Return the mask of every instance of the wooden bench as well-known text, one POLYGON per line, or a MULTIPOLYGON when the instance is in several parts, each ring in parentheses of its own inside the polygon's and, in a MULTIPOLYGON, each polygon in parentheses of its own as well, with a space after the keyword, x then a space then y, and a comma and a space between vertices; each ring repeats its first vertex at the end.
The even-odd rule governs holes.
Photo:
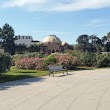
POLYGON ((68 75, 67 68, 65 68, 61 65, 58 66, 51 66, 47 67, 49 68, 49 77, 52 73, 54 78, 54 72, 59 71, 63 71, 63 75, 65 70, 68 75))

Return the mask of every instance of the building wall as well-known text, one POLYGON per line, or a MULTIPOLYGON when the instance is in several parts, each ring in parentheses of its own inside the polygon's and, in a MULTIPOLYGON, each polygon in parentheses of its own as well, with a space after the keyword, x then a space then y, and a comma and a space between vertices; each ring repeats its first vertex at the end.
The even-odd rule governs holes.
POLYGON ((49 42, 47 43, 48 42, 44 43, 42 47, 41 48, 41 52, 51 54, 52 53, 59 52, 63 52, 63 46, 61 46, 61 43, 53 42, 49 42))
POLYGON ((15 45, 16 44, 20 45, 18 44, 24 44, 28 46, 32 44, 33 44, 35 43, 31 41, 34 39, 30 36, 16 36, 17 41, 16 39, 15 41, 15 45))
POLYGON ((48 50, 55 51, 55 52, 58 51, 60 52, 61 50, 61 46, 60 48, 61 44, 57 43, 52 42, 54 43, 49 43, 47 46, 48 50))

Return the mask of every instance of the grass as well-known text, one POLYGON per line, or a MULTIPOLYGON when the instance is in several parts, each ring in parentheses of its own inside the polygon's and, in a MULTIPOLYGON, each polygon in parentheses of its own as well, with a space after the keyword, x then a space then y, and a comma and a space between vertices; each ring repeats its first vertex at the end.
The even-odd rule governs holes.
POLYGON ((74 70, 76 71, 89 70, 94 70, 98 68, 95 67, 78 67, 74 70))
POLYGON ((11 81, 22 79, 28 78, 32 78, 41 76, 48 75, 48 71, 44 71, 34 70, 24 70, 18 69, 15 67, 11 67, 10 71, 7 72, 2 74, 0 78, 0 83, 11 81))
MULTIPOLYGON (((24 70, 18 69, 14 66, 12 67, 11 67, 10 71, 7 72, 2 74, 0 78, 0 83, 11 81, 22 79, 29 78, 35 78, 36 77, 48 75, 48 71, 33 70, 24 70)), ((89 70, 93 70, 97 68, 87 67, 79 67, 74 70, 70 70, 70 71, 74 71, 89 70)))

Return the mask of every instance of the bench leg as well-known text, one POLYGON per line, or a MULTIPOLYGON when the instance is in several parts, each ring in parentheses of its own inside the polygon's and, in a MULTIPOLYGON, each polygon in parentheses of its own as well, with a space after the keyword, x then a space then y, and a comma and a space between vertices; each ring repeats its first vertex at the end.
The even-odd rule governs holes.
POLYGON ((51 73, 49 70, 49 77, 51 73))
POLYGON ((53 72, 49 72, 49 78, 52 73, 54 78, 54 73, 53 72))
POLYGON ((50 76, 50 71, 49 73, 49 78, 50 76))
POLYGON ((64 75, 64 70, 63 73, 64 75))
POLYGON ((52 72, 53 76, 54 78, 54 72, 52 72))
POLYGON ((68 76, 68 71, 66 69, 67 74, 68 76))

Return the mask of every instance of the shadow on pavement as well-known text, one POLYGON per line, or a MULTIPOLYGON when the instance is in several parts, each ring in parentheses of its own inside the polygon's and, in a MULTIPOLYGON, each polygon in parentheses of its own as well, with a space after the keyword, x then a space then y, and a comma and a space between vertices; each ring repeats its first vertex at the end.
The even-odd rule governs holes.
POLYGON ((1 83, 0 86, 0 92, 2 90, 6 90, 12 87, 17 86, 21 86, 22 84, 22 86, 26 85, 30 85, 30 83, 39 82, 44 81, 46 79, 42 77, 37 77, 35 78, 30 78, 18 80, 9 82, 1 83))
POLYGON ((58 77, 64 77, 69 75, 73 75, 75 74, 67 73, 69 74, 65 74, 57 76, 58 77))

